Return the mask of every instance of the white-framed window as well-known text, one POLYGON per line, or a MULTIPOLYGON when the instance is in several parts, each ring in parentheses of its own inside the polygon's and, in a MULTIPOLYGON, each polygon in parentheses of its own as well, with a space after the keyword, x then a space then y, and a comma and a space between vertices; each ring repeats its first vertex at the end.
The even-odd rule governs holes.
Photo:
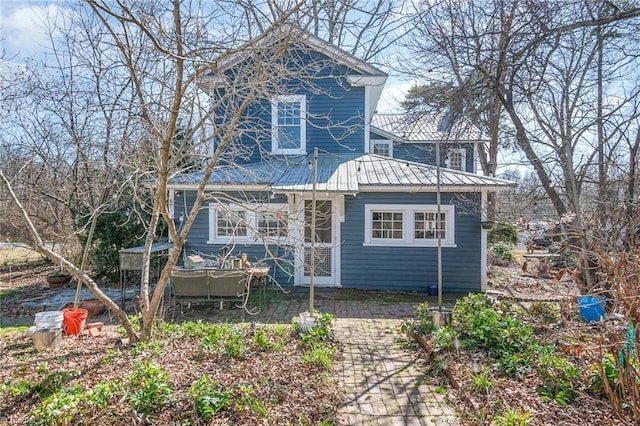
POLYGON ((266 207, 261 207, 256 210, 256 229, 258 237, 264 239, 278 239, 287 238, 289 234, 288 223, 288 206, 285 204, 273 205, 266 207))
POLYGON ((209 207, 209 244, 216 244, 234 242, 246 243, 251 242, 278 240, 288 237, 288 215, 288 206, 284 204, 249 204, 243 205, 233 204, 211 203, 209 207))
POLYGON ((393 144, 391 140, 371 140, 370 145, 370 153, 393 158, 393 144))
POLYGON ((290 95, 288 96, 278 96, 271 100, 272 108, 272 152, 278 154, 306 154, 306 95, 290 95))
POLYGON ((404 240, 404 212, 384 209, 371 211, 371 239, 380 241, 387 240, 389 241, 404 240))
POLYGON ((454 170, 466 171, 466 149, 462 148, 449 148, 447 151, 447 167, 454 170))
POLYGON ((234 241, 248 241, 250 225, 249 220, 249 211, 241 206, 233 204, 225 204, 211 203, 209 206, 209 243, 226 243, 234 241))
POLYGON ((414 211, 414 239, 419 240, 437 240, 438 234, 442 240, 446 240, 446 213, 441 211, 439 219, 438 218, 437 210, 435 211, 430 211, 414 211))
POLYGON ((438 217, 436 205, 425 205, 365 204, 365 234, 364 245, 397 246, 437 246, 438 234, 440 234, 443 246, 455 246, 455 205, 442 205, 440 209, 440 216, 438 217))

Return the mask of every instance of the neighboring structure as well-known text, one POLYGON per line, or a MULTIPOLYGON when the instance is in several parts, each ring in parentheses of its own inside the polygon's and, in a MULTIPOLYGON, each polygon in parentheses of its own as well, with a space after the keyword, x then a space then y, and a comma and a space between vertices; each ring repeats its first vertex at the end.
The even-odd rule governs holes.
MULTIPOLYGON (((387 76, 384 72, 305 32, 300 32, 288 48, 293 59, 282 62, 291 66, 302 64, 313 71, 279 86, 276 94, 253 99, 242 126, 245 130, 234 147, 235 161, 218 167, 206 185, 211 200, 194 223, 185 246, 185 254, 217 255, 228 250, 238 257, 245 252, 250 262, 260 261, 271 266, 275 279, 282 285, 308 285, 310 280, 312 195, 315 186, 316 200, 315 285, 347 288, 426 291, 427 286, 437 282, 437 244, 439 235, 442 244, 444 292, 483 291, 486 280, 486 231, 481 228, 486 193, 509 188, 511 182, 475 174, 475 147, 480 135, 445 137, 453 133, 435 132, 428 126, 415 137, 406 132, 408 122, 400 115, 373 115, 387 76), (440 176, 441 214, 437 216, 436 193, 435 141, 433 137, 441 138, 444 155, 440 176), (319 156, 314 160, 313 148, 319 148, 319 156)), ((192 204, 202 172, 174 176, 170 181, 170 198, 175 219, 192 204)), ((202 84, 216 96, 226 78, 237 75, 236 71, 244 59, 240 53, 238 58, 209 73, 202 84)), ((216 111, 217 116, 224 120, 224 111, 216 111)), ((416 120, 414 124, 424 126, 424 120, 416 120)))

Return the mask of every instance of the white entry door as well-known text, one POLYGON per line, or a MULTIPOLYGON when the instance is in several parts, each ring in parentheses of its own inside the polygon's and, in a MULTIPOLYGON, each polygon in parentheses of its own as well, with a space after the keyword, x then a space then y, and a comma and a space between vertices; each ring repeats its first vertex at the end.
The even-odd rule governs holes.
POLYGON ((338 286, 339 246, 339 223, 336 213, 336 201, 331 198, 320 198, 316 200, 315 238, 315 247, 311 248, 312 222, 312 200, 304 198, 303 202, 304 208, 304 242, 299 247, 296 259, 297 283, 301 285, 310 285, 312 257, 315 253, 315 262, 314 285, 321 286, 338 286))

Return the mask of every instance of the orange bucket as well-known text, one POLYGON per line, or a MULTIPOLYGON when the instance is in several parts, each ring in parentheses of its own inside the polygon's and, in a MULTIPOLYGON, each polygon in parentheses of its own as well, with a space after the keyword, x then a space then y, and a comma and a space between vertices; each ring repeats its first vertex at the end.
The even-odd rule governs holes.
POLYGON ((65 335, 78 335, 84 327, 86 319, 88 315, 88 309, 79 308, 75 309, 72 308, 62 309, 63 317, 63 330, 65 335))

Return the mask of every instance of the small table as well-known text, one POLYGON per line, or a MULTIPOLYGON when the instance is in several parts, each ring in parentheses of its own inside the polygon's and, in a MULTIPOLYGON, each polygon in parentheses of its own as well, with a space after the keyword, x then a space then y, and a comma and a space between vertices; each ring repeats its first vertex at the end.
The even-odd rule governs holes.
POLYGON ((548 259, 559 258, 561 255, 554 253, 539 253, 541 254, 533 253, 528 254, 524 254, 525 262, 523 265, 522 270, 527 273, 527 261, 525 260, 531 259, 538 260, 539 264, 538 265, 537 277, 550 277, 549 270, 550 269, 547 263, 548 259))

